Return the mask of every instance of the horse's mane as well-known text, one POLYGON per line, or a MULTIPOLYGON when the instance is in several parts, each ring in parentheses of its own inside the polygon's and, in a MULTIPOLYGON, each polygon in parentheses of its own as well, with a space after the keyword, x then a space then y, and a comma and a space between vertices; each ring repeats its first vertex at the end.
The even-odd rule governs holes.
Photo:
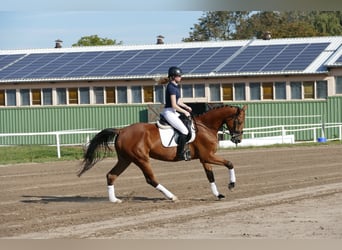
POLYGON ((238 106, 236 106, 225 104, 227 105, 223 105, 212 107, 208 110, 201 114, 197 114, 193 116, 195 117, 199 117, 204 115, 213 110, 220 109, 228 107, 233 108, 242 109, 238 106))

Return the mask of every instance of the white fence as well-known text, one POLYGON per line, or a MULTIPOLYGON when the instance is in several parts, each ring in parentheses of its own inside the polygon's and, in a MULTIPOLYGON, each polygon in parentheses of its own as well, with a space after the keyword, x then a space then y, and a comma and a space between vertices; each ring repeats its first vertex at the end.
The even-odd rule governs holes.
MULTIPOLYGON (((332 129, 338 129, 338 136, 335 138, 327 138, 327 140, 338 140, 342 141, 342 123, 327 123, 323 125, 321 124, 309 124, 287 125, 274 126, 253 128, 248 128, 244 129, 244 136, 251 139, 258 140, 264 140, 264 142, 266 138, 274 137, 274 134, 277 134, 280 139, 281 143, 288 143, 289 135, 294 132, 303 131, 312 131, 312 141, 316 142, 317 138, 317 131, 321 132, 320 134, 324 136, 325 131, 332 129)), ((60 135, 87 134, 87 141, 78 143, 73 145, 83 145, 87 143, 92 136, 99 132, 99 130, 76 130, 74 131, 58 131, 50 132, 28 133, 6 133, 0 134, 0 137, 38 136, 46 135, 50 135, 55 137, 55 141, 56 143, 51 146, 56 146, 57 150, 57 157, 60 158, 61 156, 61 146, 63 146, 60 142, 60 135)), ((227 131, 221 132, 218 133, 227 133, 227 131)))
MULTIPOLYGON (((244 129, 244 137, 242 145, 251 146, 255 146, 275 144, 293 143, 295 142, 295 138, 293 134, 295 132, 311 131, 312 138, 311 140, 312 142, 321 141, 327 141, 338 140, 342 141, 342 123, 319 123, 315 124, 307 124, 287 125, 269 126, 265 127, 249 128, 244 129), (338 129, 338 135, 330 138, 325 138, 325 134, 331 129, 338 129), (320 136, 319 138, 318 133, 320 136)), ((226 147, 231 147, 236 145, 227 141, 221 141, 219 146, 226 147)), ((224 134, 229 133, 229 131, 218 132, 224 134)))

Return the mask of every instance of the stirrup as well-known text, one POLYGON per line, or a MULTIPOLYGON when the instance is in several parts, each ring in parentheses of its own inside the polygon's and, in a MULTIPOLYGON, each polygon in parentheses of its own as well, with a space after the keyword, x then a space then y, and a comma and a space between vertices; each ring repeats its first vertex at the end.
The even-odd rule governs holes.
POLYGON ((190 161, 191 159, 191 157, 190 150, 185 150, 181 155, 177 156, 177 160, 181 160, 190 161))

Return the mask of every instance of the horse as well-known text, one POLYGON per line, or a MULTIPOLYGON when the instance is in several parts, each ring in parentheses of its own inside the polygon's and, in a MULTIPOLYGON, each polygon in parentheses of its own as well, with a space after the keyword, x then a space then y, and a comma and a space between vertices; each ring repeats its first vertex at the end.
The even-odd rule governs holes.
MULTIPOLYGON (((122 128, 108 128, 104 129, 95 135, 90 141, 83 158, 83 166, 78 173, 79 178, 85 172, 90 169, 101 159, 98 155, 101 150, 111 150, 110 143, 114 142, 115 150, 117 154, 117 164, 106 174, 109 201, 115 203, 123 202, 115 196, 114 182, 127 168, 132 163, 136 164, 141 170, 147 183, 162 193, 167 199, 175 202, 179 201, 177 197, 161 184, 157 180, 153 172, 150 162, 150 158, 164 161, 175 162, 179 160, 176 157, 176 147, 166 147, 162 146, 159 130, 156 124, 139 122, 122 128)), ((246 105, 241 108, 237 106, 224 105, 219 107, 214 108, 200 115, 193 116, 193 122, 196 129, 196 137, 188 146, 190 150, 191 159, 198 159, 202 164, 213 194, 219 201, 226 197, 219 192, 215 182, 212 165, 211 164, 224 166, 228 168, 230 180, 227 189, 232 190, 235 186, 236 179, 234 167, 232 162, 216 155, 218 138, 218 132, 222 126, 226 126, 230 134, 232 142, 236 144, 241 143, 245 119, 246 105)))

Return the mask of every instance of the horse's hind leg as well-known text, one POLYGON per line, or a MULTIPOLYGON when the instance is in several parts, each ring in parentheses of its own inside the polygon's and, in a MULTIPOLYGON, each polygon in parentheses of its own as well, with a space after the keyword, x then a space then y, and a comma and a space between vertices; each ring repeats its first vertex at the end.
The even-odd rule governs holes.
POLYGON ((122 201, 116 197, 115 192, 114 186, 114 182, 119 175, 128 167, 131 162, 123 159, 119 159, 115 166, 108 172, 106 176, 107 178, 107 186, 109 198, 110 202, 119 203, 123 202, 122 201))
POLYGON ((163 193, 167 198, 175 202, 178 201, 178 198, 162 185, 159 183, 158 182, 155 177, 149 162, 148 161, 146 162, 135 162, 142 171, 145 177, 147 183, 149 184, 155 188, 159 191, 163 193))

